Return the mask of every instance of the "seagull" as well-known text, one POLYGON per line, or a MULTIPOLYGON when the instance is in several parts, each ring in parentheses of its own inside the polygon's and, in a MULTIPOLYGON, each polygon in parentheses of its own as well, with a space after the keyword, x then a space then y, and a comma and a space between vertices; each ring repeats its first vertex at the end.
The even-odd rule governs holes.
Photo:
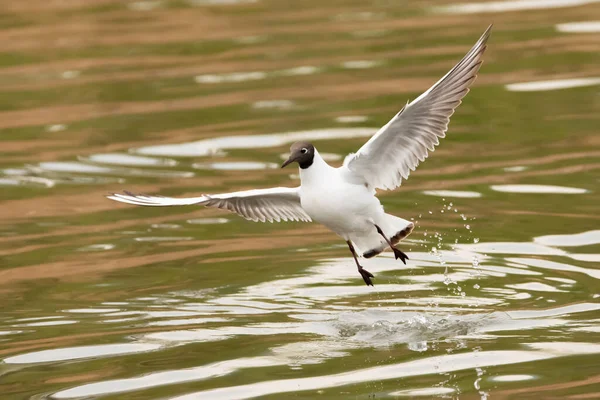
POLYGON ((366 285, 373 286, 373 275, 361 266, 358 259, 360 254, 366 258, 374 257, 389 247, 396 257, 405 264, 409 257, 396 246, 414 230, 414 223, 387 213, 376 196, 376 189, 389 190, 396 189, 439 143, 439 138, 445 137, 450 118, 468 92, 478 73, 492 26, 490 25, 480 38, 459 63, 429 89, 414 100, 408 103, 384 126, 371 137, 357 152, 346 157, 341 167, 335 168, 327 164, 313 144, 306 142, 295 143, 291 146, 289 158, 282 164, 282 168, 294 163, 298 163, 301 184, 298 188, 281 187, 251 190, 184 198, 138 195, 126 191, 122 194, 110 194, 108 198, 119 202, 143 206, 173 206, 200 205, 229 210, 248 220, 257 222, 290 221, 319 222, 345 240, 352 255, 357 268, 366 285))

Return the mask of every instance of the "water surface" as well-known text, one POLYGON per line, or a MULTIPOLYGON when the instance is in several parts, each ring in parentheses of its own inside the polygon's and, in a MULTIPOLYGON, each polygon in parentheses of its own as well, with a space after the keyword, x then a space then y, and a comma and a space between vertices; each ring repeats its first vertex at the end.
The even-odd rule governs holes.
POLYGON ((0 366, 2 399, 191 399, 548 398, 593 398, 600 390, 600 268, 599 206, 600 42, 593 22, 600 16, 598 1, 502 1, 462 4, 458 2, 304 2, 291 5, 265 0, 193 0, 122 1, 104 0, 92 2, 20 2, 1 12, 0 98, 0 216, 0 366), (481 75, 453 119, 446 140, 397 191, 380 193, 386 211, 414 221, 418 227, 401 246, 411 259, 406 267, 387 253, 363 263, 375 276, 375 287, 365 287, 342 240, 314 223, 257 224, 219 210, 195 208, 139 208, 107 201, 104 194, 123 190, 174 197, 299 184, 297 170, 277 168, 293 141, 310 140, 337 166, 401 108, 437 80, 464 54, 491 21, 495 26, 481 75))

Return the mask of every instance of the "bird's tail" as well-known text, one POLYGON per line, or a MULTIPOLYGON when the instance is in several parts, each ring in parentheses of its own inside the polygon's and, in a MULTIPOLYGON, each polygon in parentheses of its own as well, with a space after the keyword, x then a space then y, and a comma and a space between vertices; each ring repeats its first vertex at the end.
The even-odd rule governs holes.
MULTIPOLYGON (((375 221, 375 222, 382 230, 388 239, 395 245, 409 235, 414 230, 414 223, 389 214, 384 214, 375 221)), ((371 231, 354 234, 350 238, 358 252, 362 254, 365 258, 373 257, 385 250, 389 246, 382 236, 379 234, 374 226, 371 231)))

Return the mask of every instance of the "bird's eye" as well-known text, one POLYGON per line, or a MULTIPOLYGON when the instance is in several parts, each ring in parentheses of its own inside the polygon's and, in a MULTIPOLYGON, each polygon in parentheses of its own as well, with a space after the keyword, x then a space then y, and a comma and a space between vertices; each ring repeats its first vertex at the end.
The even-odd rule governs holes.
POLYGON ((302 148, 301 151, 302 154, 306 154, 308 152, 307 148, 302 148))

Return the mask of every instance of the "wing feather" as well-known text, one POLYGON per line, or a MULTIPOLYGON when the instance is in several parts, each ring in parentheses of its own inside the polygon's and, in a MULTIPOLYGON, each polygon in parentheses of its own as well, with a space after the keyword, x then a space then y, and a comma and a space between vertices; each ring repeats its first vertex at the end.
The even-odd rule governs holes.
POLYGON ((385 189, 393 189, 401 185, 403 179, 407 179, 412 171, 428 157, 428 151, 433 152, 439 143, 439 139, 445 137, 451 117, 469 91, 469 87, 475 80, 480 67, 492 26, 490 26, 459 63, 454 66, 447 74, 429 89, 403 108, 363 146, 357 153, 349 155, 344 162, 344 166, 353 174, 362 178, 371 187, 385 189))
POLYGON ((260 222, 286 221, 290 220, 310 222, 311 219, 302 207, 300 201, 299 188, 287 188, 280 187, 276 188, 252 190, 246 191, 187 198, 176 198, 157 196, 138 195, 128 192, 124 194, 110 194, 107 198, 124 203, 143 206, 167 206, 202 205, 231 211, 249 220, 260 222))

